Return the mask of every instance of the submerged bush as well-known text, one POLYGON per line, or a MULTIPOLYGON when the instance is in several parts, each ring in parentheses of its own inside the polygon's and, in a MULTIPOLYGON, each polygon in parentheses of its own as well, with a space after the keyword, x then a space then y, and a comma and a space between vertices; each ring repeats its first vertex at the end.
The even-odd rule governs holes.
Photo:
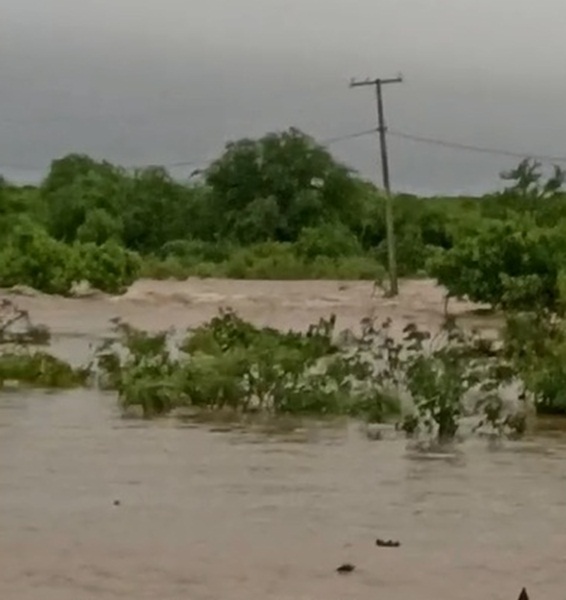
POLYGON ((89 369, 75 369, 65 362, 45 352, 37 351, 31 351, 22 349, 18 351, 4 352, 0 354, 0 385, 4 385, 8 381, 15 381, 21 384, 42 388, 72 388, 84 385, 89 377, 89 369))
POLYGON ((8 381, 14 381, 20 384, 44 388, 69 388, 84 385, 89 377, 90 372, 88 368, 78 369, 44 351, 38 350, 37 346, 46 345, 50 342, 50 335, 47 328, 33 324, 27 311, 21 310, 11 300, 3 299, 0 304, 0 388, 8 381))
POLYGON ((348 361, 333 340, 335 319, 320 321, 305 333, 291 332, 284 333, 270 328, 258 328, 244 321, 231 311, 225 311, 206 324, 189 333, 174 355, 169 334, 163 333, 151 336, 123 325, 119 325, 120 343, 118 348, 107 343, 99 353, 99 364, 109 385, 117 387, 123 406, 138 405, 146 416, 170 412, 174 408, 190 406, 209 409, 229 408, 241 412, 265 411, 274 414, 343 414, 358 413, 366 398, 344 375, 348 370, 348 361))
POLYGON ((515 413, 505 408, 499 390, 515 376, 512 363, 488 341, 475 334, 466 334, 449 321, 436 338, 412 325, 405 328, 402 340, 395 340, 388 321, 377 327, 370 321, 364 321, 362 337, 349 336, 350 343, 339 343, 335 330, 335 319, 322 320, 304 333, 255 327, 231 311, 222 311, 219 315, 189 333, 180 344, 175 344, 169 332, 152 335, 119 324, 119 341, 106 344, 99 352, 99 364, 106 384, 117 389, 124 407, 138 406, 146 417, 166 414, 177 408, 216 410, 230 409, 242 413, 258 411, 276 415, 349 415, 377 423, 404 415, 406 428, 446 441, 455 438, 463 414, 478 414, 478 425, 487 424, 500 433, 516 427, 515 413), (411 403, 402 407, 403 390, 408 393, 411 403), (478 397, 470 403, 470 392, 478 397))

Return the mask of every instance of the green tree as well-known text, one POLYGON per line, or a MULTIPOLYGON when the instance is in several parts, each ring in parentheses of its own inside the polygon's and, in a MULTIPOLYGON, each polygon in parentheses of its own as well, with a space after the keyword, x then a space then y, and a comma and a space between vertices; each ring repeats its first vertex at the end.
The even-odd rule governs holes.
MULTIPOLYGON (((77 239, 79 230, 86 222, 90 213, 99 210, 103 210, 118 221, 123 210, 128 178, 123 171, 105 162, 99 163, 87 157, 75 155, 70 156, 53 162, 50 172, 40 188, 41 194, 47 207, 47 222, 49 232, 57 239, 70 243, 77 239)), ((86 227, 92 229, 92 223, 86 227)))
POLYGON ((530 159, 525 159, 515 168, 509 171, 503 172, 500 175, 503 180, 510 181, 514 183, 505 190, 506 193, 527 200, 541 200, 549 198, 559 193, 561 189, 566 181, 566 172, 559 166, 555 165, 553 175, 543 182, 543 174, 541 170, 541 163, 530 159))
POLYGON ((86 213, 84 222, 80 226, 77 231, 77 239, 81 242, 92 242, 99 245, 111 240, 120 241, 122 237, 123 229, 123 224, 121 218, 112 216, 107 210, 100 208, 96 208, 86 213))
MULTIPOLYGON (((357 184, 352 173, 348 168, 334 160, 330 153, 301 131, 293 128, 281 133, 271 133, 257 140, 245 139, 227 145, 225 153, 205 171, 206 184, 212 189, 212 199, 220 236, 238 236, 238 241, 245 242, 247 229, 241 222, 250 223, 250 204, 261 214, 259 221, 269 225, 264 236, 265 241, 271 234, 277 241, 295 241, 303 227, 313 227, 327 221, 339 221, 351 226, 359 220, 360 199, 357 184), (277 225, 273 229, 273 222, 276 217, 277 225)), ((256 222, 256 232, 253 237, 258 241, 256 222)))
POLYGON ((483 222, 477 234, 458 239, 453 248, 436 255, 429 263, 429 272, 442 285, 446 287, 450 295, 456 297, 467 297, 473 301, 487 304, 508 310, 531 310, 537 308, 557 309, 560 304, 560 274, 566 259, 566 249, 563 226, 550 229, 537 227, 532 218, 526 216, 506 221, 492 220, 483 222))
POLYGON ((193 188, 181 184, 173 180, 167 171, 160 167, 151 167, 137 171, 129 181, 122 217, 124 229, 123 234, 124 242, 128 248, 144 253, 156 252, 168 241, 190 238, 192 229, 199 226, 192 218, 193 188))

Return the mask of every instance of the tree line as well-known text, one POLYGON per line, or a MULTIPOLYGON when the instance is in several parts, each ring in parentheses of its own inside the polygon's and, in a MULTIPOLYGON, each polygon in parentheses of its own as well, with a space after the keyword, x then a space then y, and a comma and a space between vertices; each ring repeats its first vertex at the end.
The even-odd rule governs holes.
MULTIPOLYGON (((312 138, 295 128, 233 143, 195 179, 177 181, 163 167, 149 167, 132 171, 76 153, 53 161, 49 173, 38 187, 16 186, 0 179, 0 287, 25 284, 50 293, 68 293, 74 281, 86 280, 103 291, 118 292, 140 276, 184 278, 191 275, 243 278, 299 279, 303 278, 382 279, 386 263, 385 200, 379 189, 337 160, 312 138)), ((502 177, 509 184, 501 190, 478 198, 424 198, 400 194, 395 199, 395 222, 400 276, 432 276, 445 286, 450 294, 501 307, 529 306, 534 302, 554 307, 559 303, 565 254, 566 204, 561 188, 565 178, 559 168, 545 180, 539 164, 527 160, 502 177)))

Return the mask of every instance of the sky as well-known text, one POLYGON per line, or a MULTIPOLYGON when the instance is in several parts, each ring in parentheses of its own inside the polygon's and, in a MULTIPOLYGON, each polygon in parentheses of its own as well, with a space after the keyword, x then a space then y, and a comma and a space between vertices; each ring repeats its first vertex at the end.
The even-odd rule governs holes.
MULTIPOLYGON (((35 181, 44 174, 51 160, 72 152, 81 152, 127 166, 186 163, 202 166, 220 154, 226 142, 295 126, 323 141, 376 127, 375 98, 371 88, 348 88, 350 78, 403 76, 403 83, 384 88, 386 116, 390 131, 532 155, 564 157, 566 167, 566 78, 561 70, 566 63, 566 1, 558 0, 245 0, 0 0, 0 172, 15 181, 35 181)), ((394 190, 424 193, 479 193, 500 186, 499 172, 517 165, 517 158, 464 151, 389 136, 391 181, 394 190)), ((379 181, 377 138, 370 135, 330 145, 333 154, 366 177, 379 181)), ((173 174, 186 178, 195 166, 170 166, 173 174)))

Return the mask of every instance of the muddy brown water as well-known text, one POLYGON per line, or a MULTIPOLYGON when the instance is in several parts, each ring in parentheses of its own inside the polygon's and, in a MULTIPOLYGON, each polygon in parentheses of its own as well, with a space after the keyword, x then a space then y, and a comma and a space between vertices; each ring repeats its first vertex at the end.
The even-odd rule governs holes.
MULTIPOLYGON (((169 419, 152 423, 121 419, 114 395, 90 391, 60 393, 7 393, 0 396, 0 598, 8 600, 176 599, 299 599, 470 600, 474 599, 515 600, 524 584, 533 600, 562 600, 566 589, 566 437, 559 425, 538 437, 493 449, 482 439, 464 443, 457 458, 427 458, 408 452, 404 440, 368 441, 355 423, 306 423, 300 429, 265 432, 169 419), (401 548, 376 548, 376 537, 401 541, 401 548), (334 569, 346 561, 358 566, 353 574, 341 576, 334 569)), ((192 281, 181 283, 143 281, 124 297, 72 300, 41 297, 17 299, 57 335, 57 351, 78 360, 88 355, 88 342, 109 332, 109 319, 119 314, 139 326, 155 329, 196 324, 213 315, 220 305, 235 307, 244 317, 282 327, 302 327, 335 311, 341 327, 353 327, 372 310, 395 319, 397 324, 413 319, 435 327, 442 315, 442 293, 427 281, 405 283, 400 301, 371 299, 371 284, 324 282, 266 282, 192 281)), ((452 309, 463 312, 472 307, 457 303, 452 309)))

